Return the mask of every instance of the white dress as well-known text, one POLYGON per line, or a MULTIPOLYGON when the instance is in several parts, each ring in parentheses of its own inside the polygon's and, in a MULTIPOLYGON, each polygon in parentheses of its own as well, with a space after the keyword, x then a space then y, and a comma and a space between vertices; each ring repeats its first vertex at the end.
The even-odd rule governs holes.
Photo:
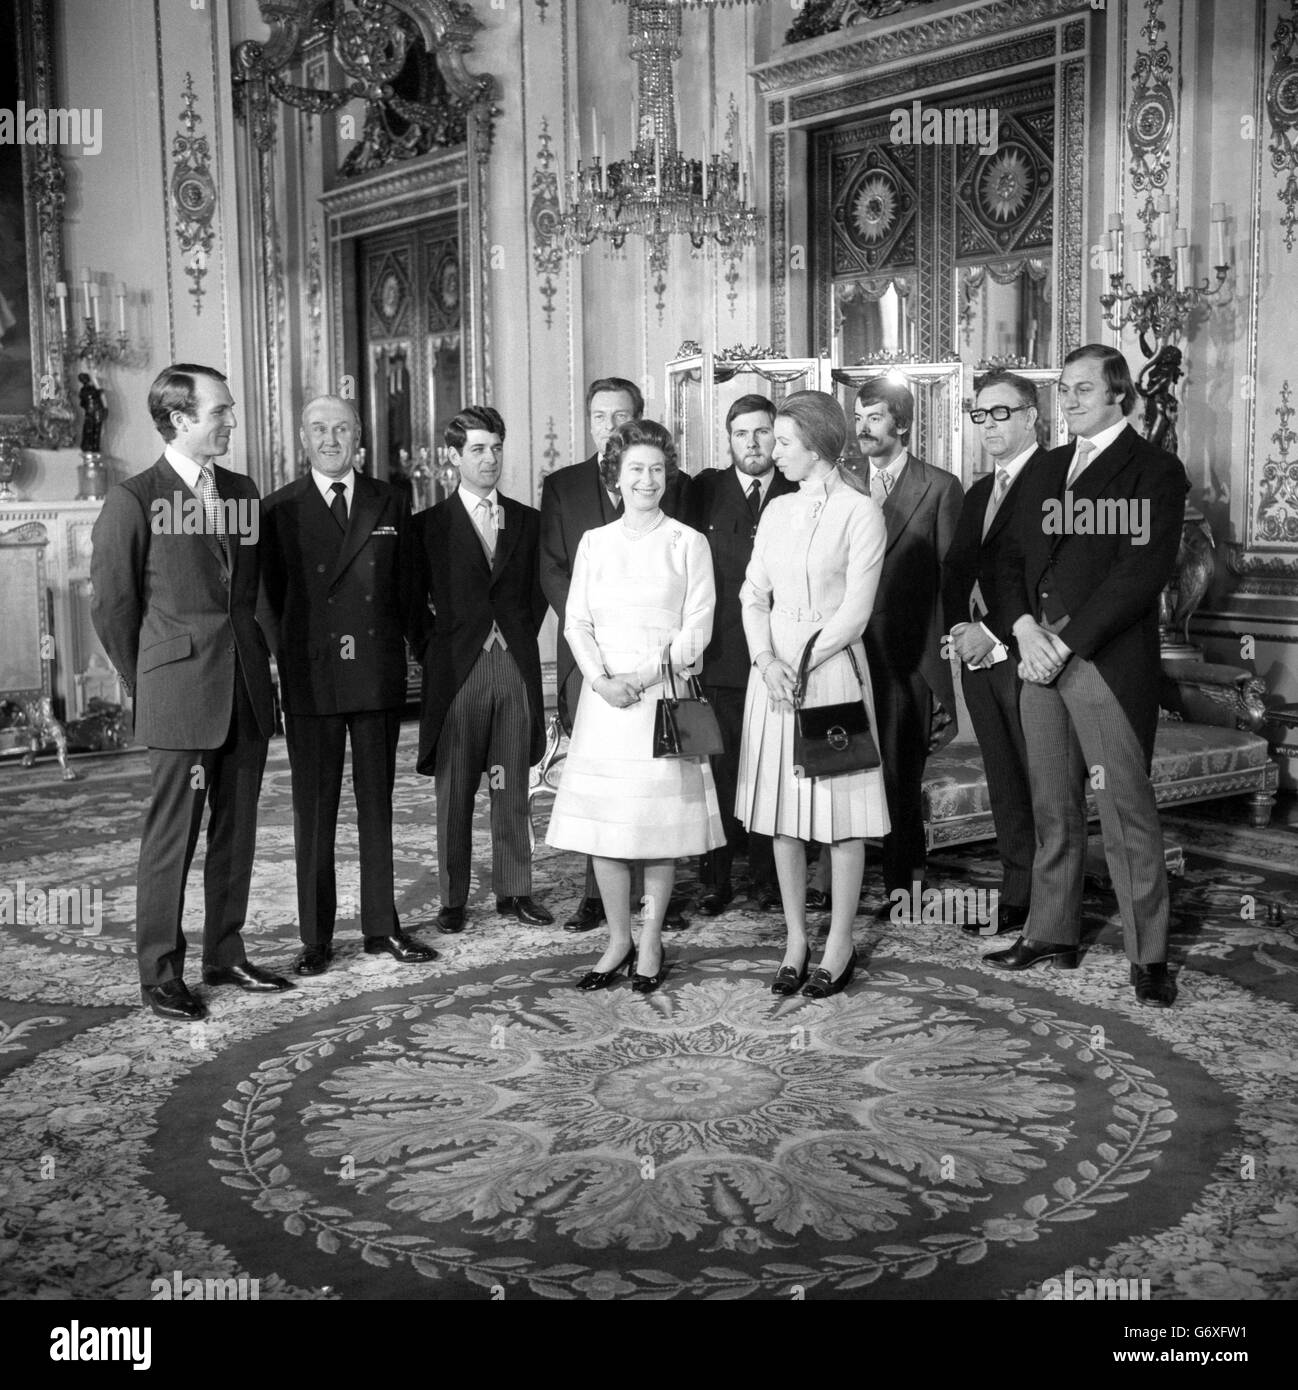
POLYGON ((704 535, 666 516, 651 532, 638 536, 620 520, 585 533, 578 547, 567 601, 565 634, 583 677, 583 688, 546 838, 553 847, 614 859, 670 859, 703 853, 726 843, 718 800, 708 758, 653 758, 652 747, 662 648, 669 642, 674 670, 697 669, 711 636, 716 596, 710 550, 704 535), (646 688, 639 702, 622 709, 614 708, 590 687, 604 673, 633 674, 646 688))
MULTIPOLYGON (((768 649, 796 670, 807 639, 820 630, 803 705, 814 706, 864 698, 872 729, 877 729, 869 671, 861 636, 871 613, 886 547, 886 525, 875 501, 844 483, 835 471, 826 481, 802 481, 798 492, 773 499, 762 514, 741 595, 744 628, 752 658, 768 649), (846 649, 850 643, 863 680, 859 686, 846 649)), ((770 711, 768 688, 754 665, 747 688, 735 813, 751 832, 825 842, 886 834, 890 825, 880 768, 813 779, 795 776, 793 769, 794 713, 770 711)))

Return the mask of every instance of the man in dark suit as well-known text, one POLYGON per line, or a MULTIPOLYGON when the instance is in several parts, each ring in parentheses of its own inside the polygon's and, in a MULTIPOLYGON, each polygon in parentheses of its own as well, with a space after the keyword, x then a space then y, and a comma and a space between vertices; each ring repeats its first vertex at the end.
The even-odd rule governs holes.
MULTIPOLYGON (((593 380, 586 391, 586 414, 595 452, 587 459, 549 474, 543 480, 541 503, 541 582, 545 597, 557 616, 556 671, 558 712, 565 732, 571 733, 582 683, 581 674, 563 633, 567 600, 577 548, 586 531, 615 521, 622 511, 622 499, 605 488, 599 474, 599 461, 610 435, 619 425, 642 418, 645 400, 634 382, 615 376, 593 380)), ((585 894, 574 915, 564 924, 567 931, 586 931, 598 926, 604 914, 592 864, 587 858, 585 894)), ((680 517, 687 480, 683 468, 669 483, 660 507, 670 517, 680 517)), ((669 910, 665 926, 674 927, 685 925, 678 911, 669 910)))
POLYGON ((887 899, 880 915, 906 915, 906 908, 893 905, 892 894, 901 890, 911 902, 913 887, 922 887, 926 848, 920 787, 931 740, 933 699, 955 716, 955 699, 949 664, 942 651, 942 568, 960 513, 963 491, 955 476, 926 464, 907 449, 914 416, 914 396, 904 384, 879 376, 861 385, 854 408, 856 436, 870 465, 870 492, 881 508, 886 525, 886 551, 865 643, 873 683, 879 748, 891 829, 883 841, 883 876, 887 899))
MULTIPOLYGON (((701 684, 719 719, 725 751, 711 760, 728 843, 706 857, 700 910, 711 916, 721 912, 733 898, 731 872, 735 845, 745 834, 734 810, 744 705, 751 663, 743 628, 739 598, 760 515, 771 498, 797 489, 772 465, 775 405, 760 395, 744 395, 731 404, 725 422, 733 467, 704 470, 692 479, 681 519, 707 536, 712 555, 717 598, 712 639, 703 657, 701 684)), ((748 837, 749 893, 764 911, 779 907, 771 838, 751 833, 748 837)))
POLYGON ((544 753, 545 734, 538 633, 548 606, 540 584, 538 566, 539 513, 497 492, 506 426, 493 407, 472 405, 461 410, 445 428, 444 441, 461 478, 457 493, 416 517, 416 596, 426 609, 427 640, 417 646, 424 670, 418 771, 436 778, 438 856, 442 905, 436 922, 443 933, 463 931, 470 880, 473 803, 484 771, 489 774, 493 859, 492 875, 497 911, 533 925, 551 924, 553 916, 532 898, 528 770, 544 753))
POLYGON ((257 621, 259 497, 252 479, 214 464, 227 453, 235 423, 234 403, 223 375, 209 367, 179 362, 163 370, 149 388, 149 411, 166 448, 156 465, 110 489, 92 534, 92 622, 134 704, 135 736, 148 747, 152 786, 142 830, 137 884, 137 950, 143 1002, 164 1019, 199 1020, 206 1012, 182 979, 186 946, 181 926, 185 885, 206 804, 210 803, 204 874, 203 978, 208 985, 231 983, 257 993, 287 990, 291 982, 248 963, 242 938, 255 845, 257 803, 274 717, 267 642, 257 621))
POLYGON ((299 928, 303 944, 294 966, 299 975, 322 974, 331 958, 337 901, 334 850, 347 740, 350 735, 359 838, 361 925, 367 954, 387 953, 403 963, 431 961, 437 953, 401 932, 394 903, 392 801, 401 713, 406 697, 405 633, 411 630, 409 589, 403 578, 414 556, 408 499, 394 486, 356 473, 353 464, 361 427, 351 403, 333 395, 312 400, 303 410, 300 439, 311 465, 307 473, 265 499, 262 510, 264 583, 274 637, 292 778, 299 928))
POLYGON ((1029 471, 999 567, 1001 613, 1012 618, 1024 680, 1021 703, 1037 839, 1029 920, 1014 947, 984 957, 1005 970, 1020 970, 1047 960, 1069 969, 1077 964, 1087 834, 1085 803, 1087 784, 1094 790, 1136 996, 1143 1003, 1166 1008, 1175 996, 1166 965, 1169 913, 1163 841, 1149 773, 1157 721, 1160 671, 1158 596, 1175 568, 1189 481, 1178 458, 1148 444, 1125 421, 1137 398, 1126 360, 1115 349, 1091 343, 1066 357, 1058 394, 1074 440, 1029 471))
MULTIPOLYGON (((953 648, 962 663, 962 689, 983 758, 1002 871, 994 934, 1020 928, 1027 920, 1035 841, 1026 753, 1019 709, 1018 653, 1008 621, 997 605, 996 567, 1004 538, 1022 494, 1024 474, 1047 456, 1037 443, 1038 401, 1036 385, 1023 377, 999 368, 979 380, 971 419, 980 429, 984 450, 994 465, 994 472, 978 479, 966 494, 954 537, 943 567, 943 604, 953 648)), ((979 923, 968 923, 962 929, 970 935, 982 934, 979 923)))

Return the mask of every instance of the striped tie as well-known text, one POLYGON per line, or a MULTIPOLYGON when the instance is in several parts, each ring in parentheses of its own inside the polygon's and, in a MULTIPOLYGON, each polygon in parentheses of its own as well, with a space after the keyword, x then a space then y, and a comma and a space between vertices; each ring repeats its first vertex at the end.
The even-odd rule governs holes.
POLYGON ((204 508, 207 526, 210 533, 216 536, 227 567, 229 567, 229 552, 223 507, 215 483, 214 476, 209 466, 203 464, 200 468, 200 478, 199 489, 204 508))

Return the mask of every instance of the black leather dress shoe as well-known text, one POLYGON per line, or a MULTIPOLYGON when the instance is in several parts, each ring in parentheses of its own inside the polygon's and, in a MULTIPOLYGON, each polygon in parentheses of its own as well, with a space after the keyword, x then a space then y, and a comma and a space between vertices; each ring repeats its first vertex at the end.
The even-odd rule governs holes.
POLYGON ((385 936, 367 936, 364 941, 364 949, 367 954, 387 953, 401 963, 424 963, 437 959, 437 951, 419 942, 402 931, 385 936))
POLYGON ((1078 962, 1078 949, 1074 946, 1068 946, 1055 943, 1035 943, 1024 937, 1020 937, 1013 946, 1005 950, 986 954, 982 958, 989 963, 1006 970, 1017 971, 1029 968, 1039 963, 1054 961, 1057 969, 1076 969, 1078 962))
POLYGON ((1173 978, 1169 975, 1166 963, 1156 963, 1141 965, 1132 963, 1130 975, 1137 999, 1140 1003, 1156 1007, 1170 1007, 1174 1000, 1176 991, 1173 978))
POLYGON ((582 932, 597 928, 604 919, 603 905, 599 898, 586 897, 581 900, 574 915, 564 922, 563 930, 573 932, 582 932))
POLYGON ((438 931, 444 934, 452 934, 462 932, 465 926, 466 910, 462 907, 444 907, 439 910, 435 922, 438 931))
POLYGON ((326 971, 334 953, 332 946, 307 945, 299 952, 293 967, 296 974, 306 976, 320 975, 326 971))
POLYGON ((234 984, 246 991, 258 993, 281 992, 295 987, 290 981, 245 961, 241 964, 227 967, 203 967, 203 981, 209 985, 234 984))
POLYGON ((166 981, 154 986, 141 986, 141 1001, 160 1017, 171 1020, 186 1021, 200 1021, 206 1016, 206 1010, 202 1003, 192 995, 183 980, 176 979, 166 981))
POLYGON ((527 925, 551 925, 554 921, 553 915, 545 907, 535 902, 531 896, 508 896, 496 898, 496 910, 499 915, 510 916, 527 925))
POLYGON ((832 979, 824 968, 818 968, 812 972, 809 979, 802 989, 802 996, 817 999, 825 998, 842 991, 850 982, 854 975, 858 961, 857 951, 854 946, 846 965, 838 977, 832 979))
POLYGON ((807 911, 832 911, 832 896, 830 892, 810 887, 806 892, 805 905, 807 911))
POLYGON ((1028 906, 998 906, 996 932, 985 932, 982 925, 975 923, 969 923, 962 925, 961 929, 966 935, 975 936, 1003 934, 1023 927, 1027 922, 1030 910, 1028 906))
POLYGON ((770 884, 759 884, 750 888, 749 895, 759 911, 766 912, 778 911, 782 909, 782 899, 778 886, 770 884))
POLYGON ((730 884, 725 884, 709 888, 699 900, 699 909, 704 915, 715 916, 724 911, 734 897, 730 884))
POLYGON ((671 901, 665 914, 663 924, 663 929, 669 931, 681 931, 688 928, 689 922, 685 915, 679 901, 671 901))

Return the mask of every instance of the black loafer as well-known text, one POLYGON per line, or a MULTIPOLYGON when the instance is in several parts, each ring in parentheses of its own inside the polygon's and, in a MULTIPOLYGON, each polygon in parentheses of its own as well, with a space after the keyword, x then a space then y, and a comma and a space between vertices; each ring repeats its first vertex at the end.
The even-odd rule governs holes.
POLYGON ((715 916, 724 911, 734 897, 729 884, 711 888, 703 895, 698 904, 700 910, 704 915, 715 916))
POLYGON ((203 981, 209 985, 234 984, 246 991, 257 993, 281 992, 293 988, 292 982, 245 961, 241 964, 227 967, 203 967, 203 981))
POLYGON ((510 916, 527 925, 552 925, 554 921, 553 915, 544 907, 537 903, 529 896, 508 896, 496 898, 496 910, 499 915, 510 916))
POLYGON ((1078 949, 1074 946, 1067 946, 1054 943, 1034 943, 1025 937, 1021 937, 1007 950, 985 954, 982 959, 1002 969, 1013 971, 1020 971, 1041 963, 1053 961, 1057 969, 1076 969, 1078 962, 1078 949))
POLYGON ((1176 991, 1173 978, 1169 975, 1167 966, 1165 962, 1145 965, 1131 964, 1130 976, 1137 1000, 1142 1004, 1158 1007, 1170 1007, 1174 1000, 1176 991))
POLYGON ((457 908, 444 907, 439 910, 435 923, 438 931, 444 934, 452 934, 462 932, 465 927, 466 909, 462 906, 457 908))
POLYGON ((313 976, 325 973, 334 954, 332 946, 306 945, 300 952, 294 962, 294 970, 296 974, 304 976, 313 976))
POLYGON ((813 888, 809 888, 806 893, 805 902, 805 908, 809 911, 832 911, 832 896, 830 892, 813 888))
POLYGON ((390 935, 365 937, 364 948, 367 954, 387 953, 401 963, 424 963, 437 959, 437 952, 432 948, 424 945, 403 932, 399 931, 390 935))
POLYGON ((781 965, 773 978, 770 989, 773 994, 780 996, 791 996, 808 980, 810 954, 809 949, 803 960, 800 970, 790 966, 781 965))
POLYGON ((157 1015, 165 1019, 179 1021, 200 1021, 207 1015, 204 1005, 192 995, 183 980, 172 979, 153 986, 141 986, 141 1001, 157 1015))
POLYGON ((854 975, 859 960, 854 946, 847 962, 841 974, 832 980, 827 971, 822 968, 815 969, 801 991, 803 997, 822 999, 842 991, 850 982, 854 975))
POLYGON ((588 897, 582 899, 574 915, 565 921, 563 929, 570 932, 580 932, 592 930, 598 927, 605 918, 601 899, 588 897))
POLYGON ((669 902, 663 923, 663 929, 669 931, 681 931, 688 928, 689 923, 679 902, 669 902))
POLYGON ((987 933, 979 923, 968 923, 961 926, 962 932, 969 936, 1000 935, 1024 927, 1028 920, 1030 910, 1028 906, 999 906, 997 912, 996 931, 987 933))
POLYGON ((755 903, 758 910, 764 912, 780 911, 782 907, 782 898, 778 886, 769 884, 760 884, 749 889, 749 896, 755 903))

